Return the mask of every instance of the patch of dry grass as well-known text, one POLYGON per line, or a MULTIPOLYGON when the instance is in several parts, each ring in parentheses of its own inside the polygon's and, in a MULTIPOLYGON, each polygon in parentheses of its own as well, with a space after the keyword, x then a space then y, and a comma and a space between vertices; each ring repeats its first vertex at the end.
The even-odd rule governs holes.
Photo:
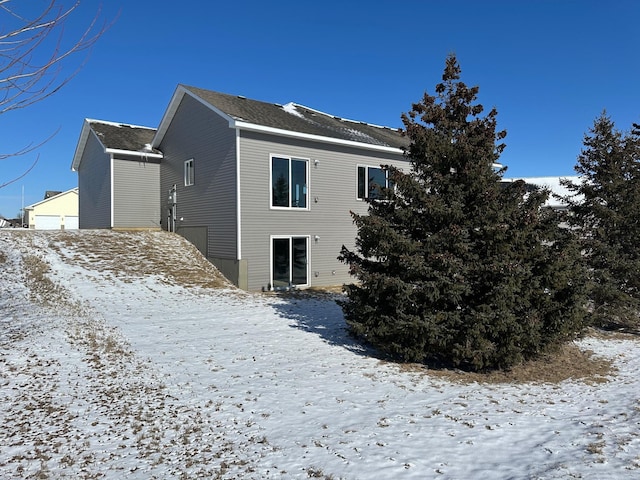
POLYGON ((636 332, 623 329, 616 330, 593 328, 589 329, 589 336, 592 337, 605 340, 636 340, 636 341, 640 339, 640 332, 636 332))
POLYGON ((46 305, 55 305, 59 300, 62 295, 61 288, 49 277, 50 269, 49 265, 36 255, 30 254, 25 254, 22 259, 26 283, 33 295, 42 303, 46 305))
POLYGON ((310 298, 322 300, 335 300, 345 296, 342 292, 342 286, 318 287, 314 287, 302 289, 295 289, 279 292, 264 292, 265 295, 271 295, 280 297, 286 299, 308 299, 310 298))
POLYGON ((555 384, 568 380, 577 380, 587 383, 596 384, 606 382, 609 376, 615 375, 616 371, 612 360, 595 356, 591 351, 582 350, 576 345, 571 343, 561 346, 558 350, 517 366, 505 371, 494 371, 486 373, 467 372, 454 369, 431 369, 420 364, 400 364, 399 368, 404 371, 420 373, 449 381, 463 383, 498 384, 513 383, 517 384, 530 383, 544 383, 555 384))
POLYGON ((85 267, 92 268, 103 273, 110 273, 120 277, 139 278, 147 276, 156 276, 171 284, 209 289, 234 288, 232 284, 189 242, 177 234, 154 231, 122 231, 94 230, 96 231, 60 232, 51 236, 51 246, 63 255, 71 256, 73 261, 85 267))

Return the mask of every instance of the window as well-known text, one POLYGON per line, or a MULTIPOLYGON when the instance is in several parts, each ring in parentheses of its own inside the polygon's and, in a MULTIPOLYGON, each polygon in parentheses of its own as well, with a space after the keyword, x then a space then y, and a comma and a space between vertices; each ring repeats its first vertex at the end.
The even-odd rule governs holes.
POLYGON ((271 159, 271 207, 282 208, 292 208, 307 209, 308 160, 274 156, 271 159))
POLYGON ((191 159, 184 162, 184 184, 185 186, 189 186, 194 184, 194 161, 195 160, 191 159))
POLYGON ((287 288, 291 286, 304 286, 308 284, 308 237, 295 237, 273 237, 271 246, 272 264, 272 279, 271 283, 274 289, 278 289, 287 288))
POLYGON ((357 166, 357 199, 374 198, 379 198, 381 194, 381 188, 390 187, 386 172, 382 169, 378 167, 364 166, 357 166))

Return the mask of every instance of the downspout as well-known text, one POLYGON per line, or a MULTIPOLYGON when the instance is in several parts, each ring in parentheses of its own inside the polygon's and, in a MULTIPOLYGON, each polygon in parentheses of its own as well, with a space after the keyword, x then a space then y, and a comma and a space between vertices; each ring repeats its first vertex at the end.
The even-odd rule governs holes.
POLYGON ((240 171, 240 131, 237 127, 235 130, 236 134, 236 210, 237 231, 236 260, 239 262, 242 258, 242 241, 241 236, 242 232, 241 223, 241 194, 240 171))
POLYGON ((110 213, 110 228, 113 229, 114 227, 115 211, 114 213, 115 207, 115 194, 114 189, 115 191, 114 176, 114 159, 113 154, 110 154, 110 213))

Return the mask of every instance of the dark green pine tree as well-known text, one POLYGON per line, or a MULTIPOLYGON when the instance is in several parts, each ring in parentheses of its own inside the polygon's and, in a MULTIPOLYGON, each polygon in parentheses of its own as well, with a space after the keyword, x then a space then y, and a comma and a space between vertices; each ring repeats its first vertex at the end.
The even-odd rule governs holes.
POLYGON ((593 323, 605 327, 623 327, 637 329, 640 325, 638 314, 640 307, 640 208, 640 126, 635 124, 629 133, 622 133, 616 129, 613 121, 604 111, 594 122, 593 126, 584 137, 583 148, 578 158, 575 170, 581 178, 579 183, 565 182, 572 194, 566 198, 570 205, 572 213, 570 220, 580 237, 585 260, 589 268, 589 295, 591 302, 593 323))
POLYGON ((583 276, 577 246, 568 230, 559 228, 557 214, 543 207, 548 191, 529 191, 523 182, 501 183, 503 170, 496 170, 495 165, 504 146, 500 142, 506 135, 505 131, 496 132, 496 109, 481 117, 484 108, 476 102, 478 87, 470 88, 460 81, 460 68, 455 56, 448 56, 442 82, 436 86, 436 97, 426 94, 403 119, 410 145, 405 153, 411 164, 411 172, 402 172, 390 166, 383 166, 392 180, 393 188, 383 190, 381 198, 369 200, 368 215, 352 214, 358 230, 355 252, 343 247, 339 259, 348 264, 356 283, 344 286, 348 299, 341 303, 350 331, 382 351, 404 361, 424 361, 474 370, 508 368, 545 351, 572 336, 583 327, 583 276))

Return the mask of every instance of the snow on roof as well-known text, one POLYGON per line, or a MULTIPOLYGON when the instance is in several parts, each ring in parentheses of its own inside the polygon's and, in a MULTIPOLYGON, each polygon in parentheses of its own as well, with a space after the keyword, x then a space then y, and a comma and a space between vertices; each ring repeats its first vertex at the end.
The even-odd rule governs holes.
POLYGON ((576 176, 544 176, 542 177, 526 177, 503 179, 505 182, 521 180, 525 181, 528 184, 550 189, 551 194, 546 203, 547 206, 559 208, 566 206, 566 203, 557 197, 564 197, 571 196, 572 193, 566 186, 562 185, 562 181, 567 180, 575 184, 580 182, 580 177, 576 176))
POLYGON ((138 125, 119 122, 108 121, 88 118, 85 120, 90 124, 101 124, 108 125, 116 127, 123 127, 144 129, 155 130, 153 127, 144 126, 138 125))
POLYGON ((282 106, 282 109, 288 113, 297 116, 301 118, 305 118, 304 117, 301 113, 297 111, 296 107, 296 103, 290 102, 282 106))

